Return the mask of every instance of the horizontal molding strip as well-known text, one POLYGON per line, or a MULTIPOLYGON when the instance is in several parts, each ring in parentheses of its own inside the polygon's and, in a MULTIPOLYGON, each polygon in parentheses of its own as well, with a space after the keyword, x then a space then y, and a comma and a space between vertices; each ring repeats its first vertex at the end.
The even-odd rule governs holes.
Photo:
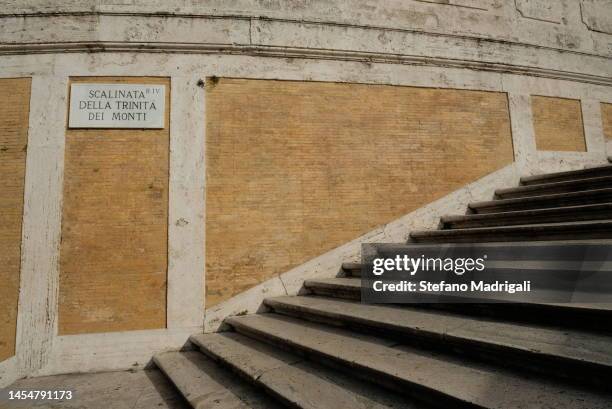
MULTIPOLYGON (((80 11, 25 13, 0 13, 0 20, 4 18, 29 18, 66 17, 139 17, 162 18, 178 18, 224 20, 233 20, 247 22, 251 24, 256 21, 269 22, 290 23, 300 25, 319 25, 324 26, 354 28, 368 30, 379 30, 392 32, 422 34, 427 36, 476 41, 494 44, 504 44, 512 46, 519 46, 528 48, 541 49, 571 54, 603 58, 611 58, 612 54, 606 54, 582 51, 531 43, 527 43, 491 37, 486 35, 470 35, 455 33, 448 33, 418 29, 403 28, 392 26, 368 25, 330 20, 331 21, 317 20, 300 20, 243 14, 218 14, 170 12, 165 11, 155 12, 140 12, 110 11, 80 11)), ((434 3, 442 5, 449 5, 442 3, 434 3)))
POLYGON ((612 86, 612 78, 580 73, 525 66, 447 58, 415 56, 410 55, 337 50, 296 48, 254 45, 179 43, 117 42, 94 41, 92 42, 65 42, 43 43, 13 44, 0 44, 0 55, 76 53, 125 52, 152 53, 218 54, 255 56, 281 58, 293 58, 350 61, 369 63, 397 64, 416 65, 465 69, 539 77, 608 86, 612 86))

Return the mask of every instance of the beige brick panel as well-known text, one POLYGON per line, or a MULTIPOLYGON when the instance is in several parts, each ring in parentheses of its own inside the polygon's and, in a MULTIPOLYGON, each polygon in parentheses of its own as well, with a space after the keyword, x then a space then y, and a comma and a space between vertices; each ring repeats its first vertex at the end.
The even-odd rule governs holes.
POLYGON ((30 78, 0 79, 0 361, 15 355, 15 343, 20 274, 21 236, 23 210, 25 167, 27 144, 31 81, 30 78))
POLYGON ((207 81, 206 303, 213 305, 361 235, 379 225, 389 222, 512 162, 513 156, 507 97, 505 93, 334 83, 228 79, 207 81))
POLYGON ((586 146, 581 106, 580 100, 536 96, 532 96, 532 105, 534 126, 537 149, 543 151, 571 151, 586 152, 586 146))
POLYGON ((169 134, 170 80, 163 78, 97 78, 73 78, 72 81, 84 82, 166 84, 166 114, 165 129, 68 129, 66 139, 61 251, 60 256, 59 334, 70 334, 166 328, 166 295, 167 273, 169 134))

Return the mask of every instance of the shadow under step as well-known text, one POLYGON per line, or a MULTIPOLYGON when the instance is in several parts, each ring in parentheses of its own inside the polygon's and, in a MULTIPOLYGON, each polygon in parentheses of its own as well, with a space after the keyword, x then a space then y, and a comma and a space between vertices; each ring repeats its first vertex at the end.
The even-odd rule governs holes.
POLYGON ((401 342, 406 342, 420 347, 433 348, 447 352, 465 354, 484 361, 526 369, 588 385, 607 388, 612 375, 612 336, 598 335, 582 331, 554 328, 545 328, 540 326, 501 322, 480 318, 468 317, 441 311, 429 311, 393 306, 367 305, 352 301, 308 296, 285 296, 266 299, 265 304, 275 312, 315 322, 344 327, 362 332, 388 336, 401 342))
POLYGON ((349 262, 351 263, 343 263, 342 266, 342 274, 347 277, 360 277, 361 275, 361 263, 349 262))
POLYGON ((612 189, 599 189, 593 190, 577 192, 545 195, 511 199, 501 199, 471 203, 467 206, 471 212, 478 214, 540 209, 545 209, 570 206, 575 206, 608 203, 612 203, 612 189))
POLYGON ((236 409, 280 409, 284 407, 267 395, 246 382, 237 378, 229 371, 221 367, 201 353, 196 351, 188 351, 184 352, 166 352, 155 355, 153 359, 155 363, 173 383, 193 409, 231 408, 236 409))
MULTIPOLYGON (((343 263, 342 266, 342 271, 344 275, 345 278, 357 277, 360 278, 361 276, 362 263, 355 263, 351 262, 353 263, 343 263)), ((342 278, 344 277, 340 277, 338 278, 342 278)))
POLYGON ((341 408, 372 409, 404 408, 411 409, 425 408, 426 406, 418 403, 406 401, 403 397, 357 379, 352 378, 342 373, 305 360, 301 356, 288 353, 266 344, 234 332, 212 334, 201 334, 192 336, 190 340, 204 353, 277 399, 285 405, 292 408, 317 409, 337 409, 341 408))
POLYGON ((410 237, 413 242, 420 243, 455 243, 478 242, 499 242, 577 240, 602 239, 612 238, 612 219, 602 221, 571 222, 563 223, 549 223, 529 225, 505 226, 459 229, 420 231, 411 232, 410 237))
POLYGON ((441 217, 442 229, 455 229, 506 226, 551 223, 600 220, 612 219, 612 203, 562 207, 554 208, 492 213, 460 215, 445 216, 441 217))
MULTIPOLYGON (((424 303, 407 304, 407 306, 423 309, 430 309, 450 311, 467 315, 471 315, 501 319, 514 322, 535 323, 549 326, 587 329, 612 333, 612 305, 604 304, 574 304, 498 303, 424 303)), ((361 282, 360 278, 344 277, 326 279, 306 280, 303 286, 314 295, 357 301, 361 301, 361 282)))
POLYGON ((353 277, 338 277, 334 278, 306 280, 304 280, 304 288, 317 295, 332 297, 350 300, 361 300, 361 280, 353 277))
POLYGON ((273 314, 257 314, 226 319, 226 323, 240 333, 323 364, 342 370, 352 375, 441 407, 515 408, 536 407, 545 402, 548 407, 560 409, 582 407, 587 408, 605 408, 609 406, 611 395, 555 382, 545 378, 528 377, 500 368, 472 362, 465 359, 437 354, 398 344, 394 341, 361 335, 353 332, 273 314))
POLYGON ((530 185, 509 188, 499 189, 495 191, 496 198, 503 199, 537 196, 547 194, 554 194, 575 192, 589 190, 594 190, 606 188, 612 188, 612 176, 607 176, 603 177, 599 177, 559 182, 530 185))
POLYGON ((532 185, 537 184, 558 182, 597 177, 612 176, 612 165, 605 165, 600 166, 576 170, 544 174, 525 177, 521 177, 521 185, 532 185))

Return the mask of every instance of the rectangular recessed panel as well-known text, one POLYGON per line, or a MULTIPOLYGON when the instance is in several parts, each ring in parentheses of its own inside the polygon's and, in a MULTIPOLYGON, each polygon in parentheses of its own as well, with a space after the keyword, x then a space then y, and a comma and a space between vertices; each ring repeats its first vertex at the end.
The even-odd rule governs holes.
POLYGON ((162 84, 166 86, 165 129, 69 129, 66 134, 62 230, 59 317, 59 334, 71 334, 164 328, 166 324, 167 236, 168 210, 170 80, 163 78, 76 78, 71 81, 111 83, 162 84))
POLYGON ((607 140, 612 140, 612 104, 603 103, 601 104, 602 114, 602 118, 604 135, 607 140))
POLYGON ((207 305, 213 305, 397 218, 431 202, 512 162, 513 154, 507 95, 503 93, 354 84, 228 79, 214 79, 207 84, 206 292, 207 305))
POLYGON ((537 149, 545 151, 571 151, 586 152, 586 146, 580 100, 536 96, 532 96, 531 100, 532 104, 533 120, 537 149))
POLYGON ((20 278, 21 235, 23 212, 24 188, 28 129, 31 79, 26 78, 18 79, 0 79, 0 361, 13 356, 15 352, 15 340, 20 278))

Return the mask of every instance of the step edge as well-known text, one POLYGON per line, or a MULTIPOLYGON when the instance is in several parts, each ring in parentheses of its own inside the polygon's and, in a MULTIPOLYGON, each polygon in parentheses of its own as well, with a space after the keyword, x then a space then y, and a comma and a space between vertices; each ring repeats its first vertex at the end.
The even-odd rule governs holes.
MULTIPOLYGON (((473 344, 477 348, 483 348, 492 352, 498 351, 523 354, 527 356, 545 360, 557 361, 559 363, 569 363, 575 366, 586 366, 583 371, 596 370, 612 372, 612 363, 606 364, 594 360, 590 360, 564 355, 558 355, 548 352, 536 351, 526 346, 517 346, 493 340, 486 340, 480 337, 469 337, 451 334, 444 331, 437 331, 417 326, 403 326, 399 324, 383 323, 370 319, 355 316, 348 313, 328 312, 312 307, 292 304, 276 299, 282 296, 263 300, 271 308, 297 308, 308 314, 320 316, 341 321, 345 321, 375 329, 380 329, 418 337, 428 340, 435 339, 440 343, 450 341, 456 345, 466 345, 473 344)), ((524 323, 515 327, 525 327, 524 323)), ((536 325, 531 325, 532 328, 538 329, 536 325)), ((331 298, 329 302, 335 302, 331 298)), ((511 322, 506 325, 513 325, 511 322)), ((352 328, 350 325, 345 327, 352 328)))
POLYGON ((612 193, 612 188, 603 188, 601 189, 595 189, 576 192, 565 193, 549 194, 535 196, 531 196, 524 198, 496 199, 492 200, 468 203, 468 208, 476 210, 480 208, 493 207, 523 203, 528 202, 534 202, 579 197, 596 195, 599 194, 612 193))
POLYGON ((597 176, 595 177, 578 179, 566 181, 560 181, 547 183, 528 185, 524 185, 512 187, 496 189, 494 194, 499 195, 520 192, 527 192, 548 189, 558 187, 566 187, 574 185, 581 185, 608 181, 612 181, 612 176, 597 176))
POLYGON ((539 174, 540 175, 525 176, 520 178, 520 183, 530 183, 536 181, 550 179, 587 173, 596 173, 601 171, 612 170, 612 165, 606 164, 601 165, 587 168, 570 170, 558 172, 539 174))
POLYGON ((519 210, 500 212, 476 214, 450 215, 445 215, 441 217, 441 223, 449 223, 473 220, 483 220, 507 217, 515 217, 526 216, 534 214, 536 216, 544 214, 562 212, 568 212, 586 210, 608 210, 612 211, 612 202, 607 203, 601 203, 581 205, 575 205, 547 208, 542 208, 519 210))
POLYGON ((250 325, 246 324, 239 319, 244 317, 231 317, 235 319, 227 323, 237 332, 262 342, 288 349, 297 350, 309 356, 315 356, 318 363, 340 369, 358 378, 371 381, 376 378, 375 383, 380 386, 390 388, 421 400, 433 402, 440 400, 464 407, 475 407, 473 402, 427 386, 415 380, 411 382, 396 375, 360 364, 357 360, 351 361, 337 357, 315 348, 299 344, 293 340, 287 339, 272 333, 263 331, 250 325), (430 396, 424 398, 421 394, 423 391, 430 396), (405 391, 406 387, 411 388, 410 392, 405 391), (390 386, 399 384, 402 386, 390 386), (329 365, 330 361, 334 365, 329 365))
POLYGON ((590 230, 594 227, 600 228, 612 226, 612 219, 603 219, 595 221, 585 221, 561 223, 547 223, 535 224, 485 227, 463 228, 455 229, 433 230, 423 230, 413 231, 408 234, 412 238, 458 236, 463 234, 472 235, 485 234, 524 233, 537 231, 545 233, 549 232, 562 232, 566 230, 574 232, 586 228, 590 230))

